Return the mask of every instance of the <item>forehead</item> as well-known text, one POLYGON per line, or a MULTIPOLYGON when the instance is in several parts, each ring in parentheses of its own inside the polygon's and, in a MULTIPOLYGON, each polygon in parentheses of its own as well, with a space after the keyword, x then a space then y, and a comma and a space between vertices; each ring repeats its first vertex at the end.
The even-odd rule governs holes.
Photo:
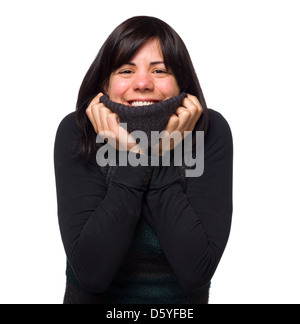
POLYGON ((163 61, 163 56, 159 40, 155 39, 151 39, 141 46, 131 59, 131 62, 145 61, 154 62, 163 61))

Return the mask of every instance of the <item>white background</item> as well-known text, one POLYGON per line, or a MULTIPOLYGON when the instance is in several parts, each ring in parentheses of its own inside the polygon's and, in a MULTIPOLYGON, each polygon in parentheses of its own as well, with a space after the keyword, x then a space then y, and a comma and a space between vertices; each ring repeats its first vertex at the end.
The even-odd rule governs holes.
POLYGON ((181 35, 189 50, 209 107, 219 110, 230 124, 234 139, 234 210, 231 236, 226 250, 212 282, 210 303, 300 303, 300 262, 299 258, 300 238, 300 219, 299 128, 300 90, 299 1, 287 0, 197 0, 179 1, 175 0, 129 1, 56 0, 42 1, 0 0, 1 59, 0 63, 1 145, 0 262, 0 303, 62 303, 65 280, 65 257, 57 223, 55 184, 53 162, 53 147, 57 126, 64 116, 75 109, 78 90, 86 72, 101 46, 113 29, 127 18, 137 15, 152 15, 165 20, 181 35))

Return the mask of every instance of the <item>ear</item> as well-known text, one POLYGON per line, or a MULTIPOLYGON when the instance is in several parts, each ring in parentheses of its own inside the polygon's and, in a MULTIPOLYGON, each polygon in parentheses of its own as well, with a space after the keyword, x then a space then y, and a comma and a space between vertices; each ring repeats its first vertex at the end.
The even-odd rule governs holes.
POLYGON ((108 96, 108 87, 109 87, 108 83, 106 83, 103 88, 103 93, 108 96))

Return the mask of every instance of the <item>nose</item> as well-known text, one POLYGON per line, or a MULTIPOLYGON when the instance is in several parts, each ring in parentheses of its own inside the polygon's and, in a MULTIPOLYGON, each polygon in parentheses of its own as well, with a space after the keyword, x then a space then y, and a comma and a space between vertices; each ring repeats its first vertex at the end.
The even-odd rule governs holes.
POLYGON ((133 86, 134 90, 137 91, 153 91, 154 89, 154 83, 152 77, 146 72, 141 72, 136 74, 134 79, 133 86))

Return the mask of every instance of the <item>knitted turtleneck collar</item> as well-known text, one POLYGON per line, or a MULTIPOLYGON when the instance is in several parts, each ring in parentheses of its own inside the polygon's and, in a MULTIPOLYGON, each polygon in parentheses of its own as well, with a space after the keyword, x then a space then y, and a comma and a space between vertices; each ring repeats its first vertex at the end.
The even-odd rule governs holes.
POLYGON ((111 101, 107 95, 103 95, 100 99, 100 102, 104 103, 104 105, 119 116, 121 123, 127 123, 127 129, 129 133, 137 130, 145 132, 149 139, 151 135, 151 131, 163 131, 167 124, 168 120, 174 111, 181 105, 183 100, 187 95, 187 94, 183 92, 177 96, 161 102, 147 106, 142 106, 134 107, 125 105, 111 101))

